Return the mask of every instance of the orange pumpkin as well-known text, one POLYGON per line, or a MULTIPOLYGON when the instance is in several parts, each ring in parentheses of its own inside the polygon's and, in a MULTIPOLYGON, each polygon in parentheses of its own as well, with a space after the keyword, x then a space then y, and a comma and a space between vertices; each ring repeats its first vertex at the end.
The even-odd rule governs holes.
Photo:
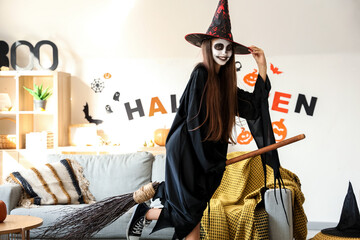
POLYGON ((253 137, 249 131, 245 131, 245 128, 242 127, 242 132, 238 135, 237 140, 238 143, 243 145, 248 144, 253 140, 253 137))
POLYGON ((244 76, 243 80, 247 85, 251 86, 255 86, 256 81, 258 76, 257 71, 256 69, 253 70, 255 71, 244 76))
POLYGON ((279 120, 281 121, 273 122, 272 125, 273 129, 276 142, 277 142, 281 141, 285 139, 287 135, 287 129, 283 122, 284 122, 284 119, 279 120))
POLYGON ((165 146, 166 140, 168 134, 170 129, 164 128, 159 128, 154 131, 154 140, 157 145, 161 146, 165 146))
POLYGON ((4 221, 6 219, 7 215, 7 210, 6 205, 1 199, 0 201, 0 223, 4 221))

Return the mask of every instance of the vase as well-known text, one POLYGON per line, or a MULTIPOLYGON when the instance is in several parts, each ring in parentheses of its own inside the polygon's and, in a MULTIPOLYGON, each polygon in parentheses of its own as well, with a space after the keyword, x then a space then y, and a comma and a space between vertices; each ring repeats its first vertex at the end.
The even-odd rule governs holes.
POLYGON ((48 101, 44 100, 34 100, 34 111, 45 111, 46 103, 48 101))

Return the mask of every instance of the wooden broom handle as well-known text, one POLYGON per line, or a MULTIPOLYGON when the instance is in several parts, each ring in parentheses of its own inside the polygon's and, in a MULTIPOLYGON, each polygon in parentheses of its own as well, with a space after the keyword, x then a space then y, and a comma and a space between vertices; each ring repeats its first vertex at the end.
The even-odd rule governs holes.
POLYGON ((289 144, 296 142, 305 138, 305 134, 302 134, 286 139, 277 143, 272 144, 268 146, 252 151, 247 153, 230 159, 226 161, 226 165, 228 165, 244 160, 248 158, 254 157, 262 154, 276 149, 289 144))

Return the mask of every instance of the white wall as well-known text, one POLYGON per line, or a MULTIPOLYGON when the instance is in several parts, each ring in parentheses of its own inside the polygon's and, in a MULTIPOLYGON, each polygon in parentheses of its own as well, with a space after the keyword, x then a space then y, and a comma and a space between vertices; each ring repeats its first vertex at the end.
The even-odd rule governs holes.
MULTIPOLYGON (((41 40, 49 40, 55 43, 59 50, 59 63, 58 70, 72 73, 72 124, 86 123, 82 110, 84 103, 89 102, 91 117, 105 120, 102 128, 123 146, 136 148, 151 138, 154 129, 164 126, 170 126, 174 115, 171 111, 170 95, 175 94, 179 100, 192 68, 200 58, 200 50, 184 41, 184 35, 193 32, 206 32, 218 2, 217 0, 178 1, 160 0, 80 0, 76 1, 16 0, 0 0, 0 40, 6 41, 11 46, 16 40, 26 40, 34 45, 41 40), (127 101, 134 108, 136 99, 141 99, 145 114, 142 118, 135 112, 133 120, 128 120, 124 105, 127 101), (155 113, 154 117, 149 117, 150 102, 153 97, 159 97, 168 114, 155 113), (95 93, 91 88, 91 83, 99 77, 106 87, 101 93, 95 93), (112 106, 113 114, 107 114, 104 107, 108 104, 112 106), (112 98, 116 91, 120 92, 120 100, 115 102, 112 98), (102 76, 108 72, 113 76, 108 80, 102 76)), ((287 104, 278 106, 287 109, 288 113, 271 110, 272 121, 285 120, 289 137, 302 133, 307 135, 305 140, 279 150, 282 165, 297 174, 300 178, 306 199, 305 208, 309 221, 338 222, 348 182, 352 181, 358 201, 360 196, 360 177, 357 173, 360 166, 357 156, 360 130, 358 123, 360 118, 359 95, 360 84, 358 71, 360 60, 360 2, 355 0, 313 0, 297 1, 263 0, 249 1, 229 0, 230 13, 235 40, 246 45, 256 45, 264 49, 269 62, 280 68, 281 74, 274 74, 268 69, 273 88, 269 99, 271 107, 275 91, 292 95, 287 104), (298 94, 304 94, 309 102, 312 97, 316 97, 317 101, 313 116, 308 116, 302 108, 299 114, 294 111, 298 94)), ((241 80, 257 66, 250 56, 238 56, 243 66, 238 75, 240 85, 251 91, 241 80)), ((27 63, 27 49, 21 46, 18 51, 18 65, 23 66, 27 63)), ((44 47, 41 52, 43 66, 51 57, 50 48, 44 47)), ((232 146, 230 150, 254 148, 253 144, 232 146)))

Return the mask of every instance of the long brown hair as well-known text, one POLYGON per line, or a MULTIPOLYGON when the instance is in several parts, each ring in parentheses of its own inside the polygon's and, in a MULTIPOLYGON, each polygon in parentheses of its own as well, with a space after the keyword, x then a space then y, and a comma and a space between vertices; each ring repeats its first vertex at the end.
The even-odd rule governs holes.
POLYGON ((218 141, 232 143, 236 143, 232 133, 235 122, 235 117, 237 114, 237 83, 234 53, 225 65, 221 67, 219 72, 217 75, 215 68, 215 63, 213 59, 211 39, 202 41, 203 62, 208 72, 208 77, 205 90, 206 92, 206 116, 205 121, 208 121, 207 135, 205 140, 212 141, 218 141))

